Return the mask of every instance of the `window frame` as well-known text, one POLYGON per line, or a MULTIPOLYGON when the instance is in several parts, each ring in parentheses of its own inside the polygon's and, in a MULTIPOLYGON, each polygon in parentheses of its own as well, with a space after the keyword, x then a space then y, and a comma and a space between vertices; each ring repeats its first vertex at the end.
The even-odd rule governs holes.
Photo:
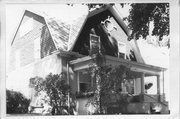
MULTIPOLYGON (((92 51, 94 43, 93 44, 91 38, 94 37, 98 38, 99 39, 95 42, 99 43, 95 45, 97 46, 99 51, 98 51, 100 54, 101 48, 100 36, 99 36, 95 34, 89 34, 89 38, 90 46, 90 53, 88 54, 91 54, 93 50, 92 51)), ((93 54, 94 54, 94 53, 93 52, 93 54)))
POLYGON ((124 58, 122 59, 126 59, 126 43, 120 41, 116 42, 118 43, 118 58, 123 58, 121 57, 120 57, 120 53, 124 54, 124 58), (120 46, 122 46, 122 44, 124 48, 125 48, 123 52, 122 51, 121 49, 123 48, 120 49, 120 46), (120 43, 121 45, 119 45, 120 43))

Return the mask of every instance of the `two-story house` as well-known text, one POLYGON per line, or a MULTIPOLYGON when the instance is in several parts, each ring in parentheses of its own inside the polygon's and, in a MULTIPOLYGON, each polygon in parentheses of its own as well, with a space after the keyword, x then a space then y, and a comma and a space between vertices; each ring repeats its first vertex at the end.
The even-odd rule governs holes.
MULTIPOLYGON (((127 80, 132 80, 133 84, 133 95, 141 99, 137 102, 130 103, 127 107, 129 113, 149 113, 152 104, 158 104, 163 107, 160 113, 168 113, 168 104, 162 98, 160 88, 160 81, 163 77, 163 73, 166 69, 165 68, 149 65, 145 63, 140 53, 136 40, 129 41, 128 38, 130 32, 120 16, 114 5, 106 5, 100 8, 83 15, 71 24, 67 24, 55 18, 52 18, 45 15, 36 13, 29 11, 25 11, 21 21, 11 44, 10 63, 10 72, 8 77, 8 81, 9 88, 20 91, 23 93, 27 93, 30 78, 37 76, 42 77, 46 77, 49 73, 58 74, 65 71, 69 76, 68 82, 72 88, 72 93, 80 92, 85 92, 87 88, 93 85, 93 81, 88 77, 86 71, 89 67, 89 64, 92 63, 94 57, 91 56, 93 47, 96 47, 102 52, 106 61, 106 65, 113 65, 111 66, 123 65, 129 68, 134 76, 127 80), (144 81, 148 77, 153 77, 157 84, 157 94, 151 95, 146 94, 144 81)), ((86 114, 85 112, 78 114, 86 114)))

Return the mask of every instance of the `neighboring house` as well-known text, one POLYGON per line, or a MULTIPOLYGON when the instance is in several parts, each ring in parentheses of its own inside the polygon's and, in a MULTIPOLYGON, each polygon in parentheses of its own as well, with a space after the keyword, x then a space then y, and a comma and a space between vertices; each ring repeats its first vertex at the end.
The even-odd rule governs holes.
MULTIPOLYGON (((159 67, 145 64, 145 63, 140 53, 136 40, 128 41, 129 31, 123 21, 120 17, 115 7, 110 5, 106 5, 101 8, 92 11, 79 18, 71 24, 66 24, 55 18, 51 18, 46 15, 38 14, 26 10, 20 23, 11 45, 10 62, 10 72, 7 81, 7 88, 20 91, 25 94, 27 94, 29 83, 29 79, 36 76, 45 78, 49 73, 58 74, 62 72, 67 72, 69 75, 69 82, 72 88, 72 93, 80 92, 85 92, 87 88, 93 85, 91 79, 87 75, 86 71, 89 67, 89 64, 93 62, 93 57, 89 56, 94 52, 90 52, 92 47, 99 47, 104 56, 107 65, 111 64, 112 66, 123 65, 129 68, 134 75, 134 78, 128 80, 132 80, 134 90, 131 94, 141 99, 137 102, 132 102, 127 107, 129 113, 149 113, 150 109, 150 106, 159 104, 163 107, 160 113, 168 113, 168 104, 162 97, 162 92, 160 92, 160 81, 163 77, 163 73, 166 69, 159 67), (151 95, 146 94, 144 81, 146 77, 153 77, 157 82, 157 94, 151 95)), ((84 112, 79 112, 79 114, 87 114, 84 112)), ((30 91, 29 96, 32 99, 31 92, 30 91)))

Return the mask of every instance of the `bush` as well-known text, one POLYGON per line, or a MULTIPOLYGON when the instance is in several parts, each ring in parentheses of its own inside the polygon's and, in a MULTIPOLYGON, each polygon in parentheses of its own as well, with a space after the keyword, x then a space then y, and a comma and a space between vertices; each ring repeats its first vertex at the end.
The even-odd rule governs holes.
MULTIPOLYGON (((31 78, 31 83, 30 85, 34 88, 38 95, 39 94, 43 92, 47 94, 49 100, 45 103, 49 104, 52 108, 50 112, 53 115, 59 115, 74 114, 72 113, 73 111, 71 110, 75 109, 75 104, 72 94, 69 92, 71 92, 71 88, 70 87, 67 83, 67 78, 65 74, 64 73, 58 74, 54 74, 50 73, 45 79, 39 77, 31 78)), ((47 100, 45 99, 44 99, 42 100, 47 100)))
POLYGON ((24 97, 23 94, 22 94, 19 92, 14 91, 10 90, 6 90, 6 98, 7 110, 7 114, 23 114, 28 113, 28 107, 30 103, 30 100, 24 97))

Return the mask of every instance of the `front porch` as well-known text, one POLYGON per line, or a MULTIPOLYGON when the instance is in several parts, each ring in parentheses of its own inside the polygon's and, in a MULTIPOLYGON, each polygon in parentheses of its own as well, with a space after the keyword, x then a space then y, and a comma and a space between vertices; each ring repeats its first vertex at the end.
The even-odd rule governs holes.
MULTIPOLYGON (((117 103, 114 98, 113 100, 113 96, 112 94, 112 98, 109 102, 111 106, 106 108, 106 113, 109 114, 119 113, 119 112, 123 114, 142 114, 157 113, 161 113, 165 114, 169 113, 168 105, 164 98, 164 87, 162 87, 163 91, 161 93, 160 86, 160 80, 164 81, 163 80, 163 73, 166 69, 159 67, 154 66, 135 62, 131 61, 127 61, 127 60, 105 55, 107 56, 103 56, 103 62, 100 62, 101 65, 108 65, 115 66, 122 65, 129 68, 131 73, 131 75, 125 79, 124 78, 125 83, 122 83, 122 88, 123 86, 121 93, 127 96, 127 103, 124 105, 117 104, 117 103), (145 81, 147 77, 153 77, 156 82, 156 94, 148 94, 147 90, 148 90, 146 86, 145 81), (126 83, 132 85, 129 87, 127 87, 126 83), (131 90, 130 87, 134 87, 131 90)), ((70 64, 73 70, 76 74, 77 76, 77 92, 86 92, 86 87, 90 86, 90 88, 94 86, 96 81, 91 80, 87 81, 90 77, 86 76, 83 79, 83 75, 87 75, 87 70, 92 66, 96 66, 100 64, 96 62, 95 63, 96 56, 84 56, 86 57, 79 58, 75 60, 70 61, 70 64), (85 84, 87 83, 88 85, 85 84)), ((87 114, 87 110, 85 110, 83 114, 87 114)), ((86 98, 85 101, 86 103, 88 98, 86 98)), ((164 86, 163 83, 162 86, 164 86)), ((83 107, 78 107, 81 108, 83 107)))

